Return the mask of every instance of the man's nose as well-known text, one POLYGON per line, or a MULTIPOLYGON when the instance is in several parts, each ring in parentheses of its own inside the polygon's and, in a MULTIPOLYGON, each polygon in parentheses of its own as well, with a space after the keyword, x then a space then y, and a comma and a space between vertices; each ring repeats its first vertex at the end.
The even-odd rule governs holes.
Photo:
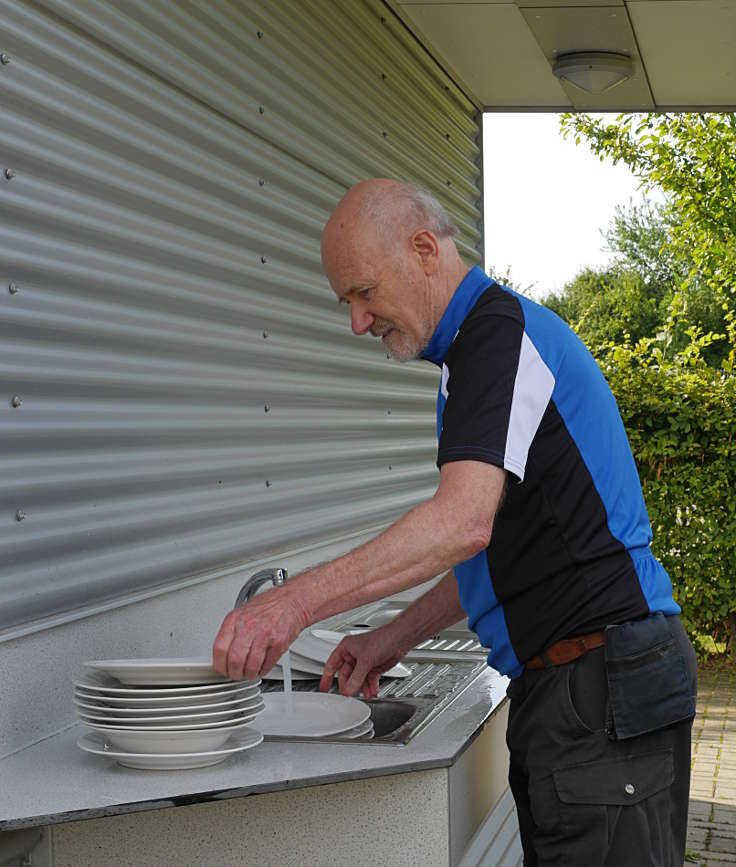
POLYGON ((351 325, 353 333, 357 335, 363 335, 369 330, 375 321, 375 316, 355 301, 351 303, 351 325))

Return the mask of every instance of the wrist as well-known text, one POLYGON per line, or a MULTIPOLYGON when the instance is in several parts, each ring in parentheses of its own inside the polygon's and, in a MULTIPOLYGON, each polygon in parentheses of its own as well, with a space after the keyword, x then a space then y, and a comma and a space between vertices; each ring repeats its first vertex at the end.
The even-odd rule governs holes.
POLYGON ((286 595, 288 600, 291 605, 300 632, 315 622, 312 609, 307 598, 303 588, 295 584, 286 583, 283 587, 283 591, 286 595))

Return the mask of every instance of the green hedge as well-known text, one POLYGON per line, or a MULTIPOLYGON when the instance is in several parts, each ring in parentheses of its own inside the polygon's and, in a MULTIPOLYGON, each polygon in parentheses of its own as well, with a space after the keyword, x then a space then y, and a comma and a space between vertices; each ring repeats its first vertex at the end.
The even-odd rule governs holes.
POLYGON ((692 343, 685 352, 668 361, 654 341, 642 341, 635 346, 602 346, 596 355, 616 397, 638 467, 653 532, 652 549, 672 577, 676 598, 683 610, 683 621, 692 637, 710 635, 716 641, 733 640, 736 622, 736 459, 736 379, 732 369, 713 369, 701 357, 712 337, 694 334, 692 343))

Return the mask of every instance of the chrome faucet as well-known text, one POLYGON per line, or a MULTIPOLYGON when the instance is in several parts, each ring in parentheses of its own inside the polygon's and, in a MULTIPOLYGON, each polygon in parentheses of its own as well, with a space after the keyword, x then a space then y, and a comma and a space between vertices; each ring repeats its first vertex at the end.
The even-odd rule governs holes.
POLYGON ((284 568, 276 567, 259 571, 250 577, 245 583, 238 594, 234 607, 238 608, 247 602, 263 584, 270 580, 275 587, 282 586, 288 577, 288 571, 284 568))

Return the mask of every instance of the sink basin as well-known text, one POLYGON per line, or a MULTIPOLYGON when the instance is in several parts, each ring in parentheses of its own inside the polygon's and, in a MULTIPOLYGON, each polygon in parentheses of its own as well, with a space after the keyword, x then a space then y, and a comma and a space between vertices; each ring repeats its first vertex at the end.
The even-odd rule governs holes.
POLYGON ((409 722, 418 710, 417 704, 409 700, 376 699, 370 702, 371 717, 374 727, 374 739, 394 734, 409 722))

